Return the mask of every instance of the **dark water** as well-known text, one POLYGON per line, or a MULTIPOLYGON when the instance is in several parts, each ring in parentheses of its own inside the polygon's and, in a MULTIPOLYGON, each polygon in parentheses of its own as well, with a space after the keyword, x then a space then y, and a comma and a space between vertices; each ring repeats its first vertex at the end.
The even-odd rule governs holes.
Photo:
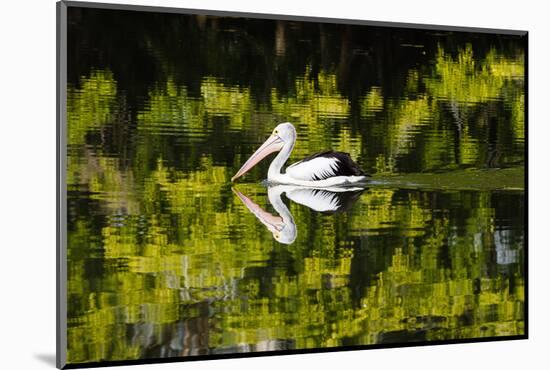
POLYGON ((406 30, 324 24, 111 11, 71 8, 69 12, 68 159, 68 359, 70 363, 210 354, 520 335, 524 333, 524 96, 524 39, 514 36, 406 30), (263 185, 270 157, 234 185, 229 180, 279 122, 292 121, 299 136, 290 162, 327 148, 347 152, 373 179, 368 189, 344 193, 318 193, 263 185), (336 212, 317 212, 302 201, 321 196, 336 208, 336 212))

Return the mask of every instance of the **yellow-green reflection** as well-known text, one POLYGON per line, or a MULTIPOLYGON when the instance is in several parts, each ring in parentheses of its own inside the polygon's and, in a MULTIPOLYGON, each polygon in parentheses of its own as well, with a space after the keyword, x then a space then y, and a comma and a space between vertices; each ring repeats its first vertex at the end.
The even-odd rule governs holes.
MULTIPOLYGON (((193 89, 172 76, 148 88, 142 106, 132 103, 110 69, 95 69, 68 89, 69 158, 67 172, 69 193, 68 280, 68 358, 70 363, 233 352, 517 335, 524 333, 523 208, 523 156, 524 134, 523 55, 505 56, 493 49, 479 58, 467 44, 454 56, 441 46, 427 67, 407 69, 401 94, 389 93, 391 86, 373 85, 358 96, 342 92, 338 72, 330 66, 316 71, 309 64, 289 84, 290 92, 271 87, 263 100, 248 88, 209 74, 193 89), (373 185, 362 193, 349 212, 322 214, 294 202, 286 202, 297 227, 296 240, 288 246, 277 243, 271 234, 232 192, 229 180, 248 154, 281 120, 293 121, 298 129, 298 140, 292 160, 328 148, 349 152, 373 177, 373 185)), ((250 182, 238 187, 264 209, 271 210, 266 188, 255 183, 265 176, 265 165, 247 175, 250 182)))

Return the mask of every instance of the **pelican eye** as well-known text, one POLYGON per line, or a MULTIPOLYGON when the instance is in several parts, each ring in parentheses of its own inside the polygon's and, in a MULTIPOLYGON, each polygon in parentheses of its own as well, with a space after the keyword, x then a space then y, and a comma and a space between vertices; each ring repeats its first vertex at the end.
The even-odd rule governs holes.
POLYGON ((274 134, 278 134, 278 130, 276 128, 274 131, 274 134))

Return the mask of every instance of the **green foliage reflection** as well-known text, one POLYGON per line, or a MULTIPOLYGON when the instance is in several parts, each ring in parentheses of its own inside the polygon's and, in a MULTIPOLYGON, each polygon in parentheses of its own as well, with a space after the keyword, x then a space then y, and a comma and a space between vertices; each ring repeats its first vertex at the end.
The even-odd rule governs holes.
MULTIPOLYGON (((291 93, 270 89, 268 101, 258 99, 249 87, 230 84, 214 76, 205 76, 196 91, 170 77, 150 88, 142 106, 128 114, 128 98, 110 70, 96 69, 68 89, 69 286, 68 355, 70 363, 241 351, 251 351, 513 335, 524 334, 524 297, 522 193, 524 129, 523 54, 508 59, 493 49, 481 58, 467 45, 454 56, 439 47, 431 69, 410 69, 401 96, 389 95, 383 86, 371 86, 363 96, 351 97, 340 91, 338 74, 328 68, 315 72, 309 65, 291 84, 291 93), (350 212, 334 215, 319 214, 297 204, 289 204, 299 232, 295 244, 279 246, 233 194, 228 181, 246 156, 282 119, 295 122, 300 132, 293 159, 327 148, 347 151, 370 172, 385 175, 407 172, 425 172, 367 189, 350 212), (513 178, 510 185, 468 183, 468 171, 501 171, 497 167, 513 167, 497 174, 496 179, 513 178), (465 170, 444 183, 434 172, 465 170)), ((266 190, 259 185, 243 184, 248 194, 267 210, 266 190)))

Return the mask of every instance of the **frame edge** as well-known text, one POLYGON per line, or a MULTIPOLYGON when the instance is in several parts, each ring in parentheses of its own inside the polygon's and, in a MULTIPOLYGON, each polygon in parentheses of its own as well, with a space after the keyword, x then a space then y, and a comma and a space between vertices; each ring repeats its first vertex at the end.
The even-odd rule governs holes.
POLYGON ((93 2, 88 2, 68 0, 60 0, 67 6, 76 7, 148 12, 176 13, 177 14, 194 14, 227 17, 237 17, 293 21, 318 22, 353 25, 374 26, 375 27, 410 28, 426 30, 430 30, 460 32, 493 33, 508 35, 522 36, 528 32, 527 30, 497 29, 478 27, 456 26, 433 24, 411 23, 391 21, 379 21, 344 18, 333 18, 317 16, 308 16, 284 14, 278 14, 217 10, 182 8, 163 6, 120 4, 93 2))
POLYGON ((67 295, 66 290, 67 274, 66 223, 66 174, 64 170, 66 166, 66 92, 67 70, 67 4, 63 1, 57 1, 56 6, 56 130, 56 177, 57 181, 56 188, 56 224, 57 228, 56 237, 56 324, 56 367, 62 370, 67 364, 67 295))

